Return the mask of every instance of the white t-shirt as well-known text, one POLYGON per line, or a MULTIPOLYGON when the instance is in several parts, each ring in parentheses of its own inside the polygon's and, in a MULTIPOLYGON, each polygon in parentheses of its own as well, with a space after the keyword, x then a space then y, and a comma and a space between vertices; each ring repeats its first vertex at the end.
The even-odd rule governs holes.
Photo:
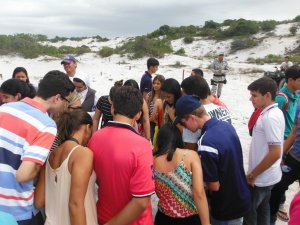
MULTIPOLYGON (((253 129, 252 138, 249 154, 249 164, 248 173, 252 172, 253 169, 262 161, 269 151, 269 145, 281 145, 281 155, 282 153, 284 137, 285 123, 283 112, 278 108, 278 104, 276 103, 269 106, 262 111, 253 129)), ((264 187, 272 185, 278 183, 281 179, 282 174, 280 166, 281 160, 281 156, 272 166, 261 174, 256 178, 255 185, 259 187, 264 187)))
MULTIPOLYGON (((220 120, 231 123, 231 119, 229 111, 225 108, 211 103, 209 104, 203 105, 203 106, 210 117, 215 117, 219 120, 220 120)), ((191 131, 185 128, 183 128, 183 132, 182 136, 183 142, 188 143, 197 143, 201 135, 201 129, 199 129, 194 133, 191 131)))

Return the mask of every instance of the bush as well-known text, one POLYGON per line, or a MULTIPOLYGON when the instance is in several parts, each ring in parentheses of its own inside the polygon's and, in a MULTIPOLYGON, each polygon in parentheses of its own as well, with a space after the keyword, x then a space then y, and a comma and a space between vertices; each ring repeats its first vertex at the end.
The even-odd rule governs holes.
POLYGON ((258 41, 254 39, 250 38, 238 38, 240 39, 236 39, 232 41, 231 46, 231 51, 233 52, 244 49, 250 48, 258 45, 258 41))
POLYGON ((185 51, 184 48, 181 48, 174 53, 174 54, 178 55, 183 56, 185 55, 185 51))
POLYGON ((101 57, 108 57, 112 55, 113 53, 114 55, 114 49, 109 47, 105 47, 107 46, 103 47, 98 53, 101 57))
POLYGON ((219 27, 221 25, 219 23, 212 21, 214 20, 208 20, 210 21, 205 21, 204 28, 210 28, 215 29, 219 27))
POLYGON ((293 20, 295 22, 300 22, 300 15, 296 16, 293 20))
POLYGON ((55 43, 61 41, 63 42, 64 41, 68 40, 68 38, 56 36, 57 37, 52 38, 54 39, 49 39, 50 42, 55 43))
POLYGON ((275 29, 276 25, 277 24, 275 20, 268 20, 260 22, 260 26, 261 30, 267 32, 267 31, 271 31, 275 29))
POLYGON ((171 53, 172 51, 171 45, 169 40, 165 38, 163 39, 157 39, 155 38, 151 39, 146 36, 139 36, 141 37, 137 37, 133 40, 123 44, 122 46, 115 49, 115 52, 119 54, 123 54, 130 53, 132 54, 132 58, 136 59, 137 58, 141 58, 147 56, 154 57, 158 57, 158 58, 162 57, 167 53, 171 53))
POLYGON ((98 35, 96 36, 91 37, 95 39, 99 42, 105 42, 109 40, 108 38, 104 37, 104 38, 98 35))
POLYGON ((183 40, 185 44, 189 44, 193 42, 194 40, 195 39, 191 36, 186 36, 186 38, 185 36, 183 40))
POLYGON ((292 35, 295 36, 297 32, 298 28, 297 26, 291 26, 289 30, 292 35))
POLYGON ((256 33, 260 30, 259 27, 258 22, 249 20, 241 19, 239 19, 231 24, 229 29, 225 30, 223 33, 224 37, 229 37, 247 35, 251 35, 256 33))

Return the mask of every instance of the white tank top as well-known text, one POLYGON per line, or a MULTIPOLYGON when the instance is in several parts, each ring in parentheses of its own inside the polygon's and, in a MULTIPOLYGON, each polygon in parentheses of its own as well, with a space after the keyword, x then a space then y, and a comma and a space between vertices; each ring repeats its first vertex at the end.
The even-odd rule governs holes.
MULTIPOLYGON (((68 156, 57 169, 52 169, 48 159, 46 163, 45 182, 45 189, 46 195, 45 202, 46 220, 45 225, 71 225, 70 219, 69 208, 69 199, 71 184, 71 175, 68 168, 68 162, 71 155, 80 145, 76 145, 70 152, 68 156)), ((88 187, 85 198, 85 208, 87 223, 87 225, 97 225, 96 200, 96 184, 95 186, 96 176, 94 171, 93 171, 89 181, 88 187)))

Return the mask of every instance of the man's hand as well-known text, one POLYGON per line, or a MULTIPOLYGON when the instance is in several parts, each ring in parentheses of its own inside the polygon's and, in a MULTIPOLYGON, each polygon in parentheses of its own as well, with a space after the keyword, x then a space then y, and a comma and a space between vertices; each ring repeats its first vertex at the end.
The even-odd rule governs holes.
POLYGON ((249 186, 254 187, 255 183, 256 177, 255 178, 251 172, 250 174, 249 174, 246 176, 247 182, 249 186))

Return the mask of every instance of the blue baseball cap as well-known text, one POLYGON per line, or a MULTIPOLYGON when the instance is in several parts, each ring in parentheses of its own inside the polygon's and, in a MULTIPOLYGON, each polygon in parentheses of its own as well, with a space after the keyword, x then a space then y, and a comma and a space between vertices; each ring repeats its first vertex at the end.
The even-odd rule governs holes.
POLYGON ((64 59, 61 61, 61 65, 62 64, 68 63, 66 64, 73 62, 77 62, 76 58, 74 56, 70 55, 65 55, 64 59))
POLYGON ((174 120, 174 124, 175 124, 179 123, 182 117, 192 112, 196 109, 200 107, 202 104, 198 101, 201 99, 197 96, 191 95, 184 95, 177 100, 175 107, 176 115, 176 119, 174 120))

